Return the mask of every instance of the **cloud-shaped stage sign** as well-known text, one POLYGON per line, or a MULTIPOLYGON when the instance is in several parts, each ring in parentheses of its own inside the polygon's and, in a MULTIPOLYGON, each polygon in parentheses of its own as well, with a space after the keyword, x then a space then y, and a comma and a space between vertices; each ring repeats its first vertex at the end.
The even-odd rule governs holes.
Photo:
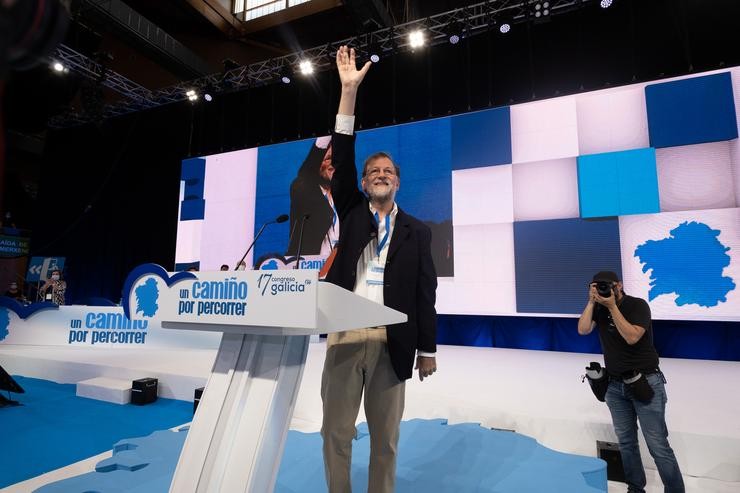
POLYGON ((20 318, 25 320, 32 315, 40 311, 52 309, 56 311, 59 307, 54 303, 45 301, 43 302, 38 302, 25 306, 14 299, 9 297, 0 296, 0 307, 6 308, 15 313, 20 318))
POLYGON ((122 303, 125 316, 131 320, 129 305, 131 292, 134 288, 135 284, 144 276, 155 276, 161 278, 165 283, 169 287, 183 280, 190 279, 197 279, 197 276, 191 272, 180 272, 170 276, 168 272, 161 266, 153 263, 143 264, 137 267, 130 272, 125 281, 122 291, 122 303))

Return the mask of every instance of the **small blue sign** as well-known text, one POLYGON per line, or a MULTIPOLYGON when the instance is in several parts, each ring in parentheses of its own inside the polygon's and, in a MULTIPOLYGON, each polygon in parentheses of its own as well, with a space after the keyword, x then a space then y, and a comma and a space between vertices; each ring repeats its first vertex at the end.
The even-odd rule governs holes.
POLYGON ((32 257, 30 261, 26 277, 26 282, 35 282, 44 281, 48 278, 51 271, 56 269, 63 270, 65 261, 65 257, 32 257))

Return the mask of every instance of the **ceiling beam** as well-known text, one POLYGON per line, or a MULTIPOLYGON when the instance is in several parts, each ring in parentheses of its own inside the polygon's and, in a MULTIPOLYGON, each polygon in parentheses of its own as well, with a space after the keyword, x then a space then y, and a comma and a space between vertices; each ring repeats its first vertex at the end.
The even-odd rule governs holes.
POLYGON ((238 37, 244 33, 242 23, 231 13, 230 9, 221 4, 216 0, 186 0, 190 5, 217 28, 229 37, 234 38, 238 37))
POLYGON ((130 44, 141 48, 181 78, 200 77, 213 71, 212 66, 183 44, 171 36, 157 25, 147 19, 120 0, 80 0, 79 14, 100 26, 110 27, 130 44))
POLYGON ((239 20, 242 26, 240 31, 244 34, 257 32, 327 10, 342 6, 341 0, 313 0, 283 10, 248 21, 239 20))

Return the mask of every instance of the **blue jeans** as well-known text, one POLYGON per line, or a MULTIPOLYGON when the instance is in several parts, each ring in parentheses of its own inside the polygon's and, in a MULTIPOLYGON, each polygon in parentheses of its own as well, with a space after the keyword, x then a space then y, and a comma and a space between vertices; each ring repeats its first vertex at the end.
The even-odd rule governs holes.
POLYGON ((645 493, 646 478, 640 454, 637 432, 638 428, 638 419, 650 453, 654 459, 666 493, 683 493, 685 489, 681 473, 674 453, 668 441, 668 432, 665 420, 665 408, 667 400, 662 373, 645 375, 654 392, 654 396, 649 403, 643 403, 634 399, 631 390, 622 382, 614 379, 610 381, 606 396, 606 401, 612 416, 613 423, 618 440, 629 493, 645 493))

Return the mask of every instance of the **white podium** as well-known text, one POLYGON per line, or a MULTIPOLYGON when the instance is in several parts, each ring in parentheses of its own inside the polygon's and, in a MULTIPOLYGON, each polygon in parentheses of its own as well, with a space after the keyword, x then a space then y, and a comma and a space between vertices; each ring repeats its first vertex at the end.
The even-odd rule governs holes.
MULTIPOLYGON (((160 279, 155 281, 160 289, 156 316, 165 328, 224 332, 215 363, 183 448, 170 489, 174 493, 199 492, 245 492, 264 493, 273 491, 306 359, 310 335, 405 322, 406 315, 358 296, 333 284, 319 282, 317 271, 244 271, 197 273, 198 279, 181 280, 168 288, 160 279)), ((135 284, 142 286, 147 276, 139 279, 135 284)))

